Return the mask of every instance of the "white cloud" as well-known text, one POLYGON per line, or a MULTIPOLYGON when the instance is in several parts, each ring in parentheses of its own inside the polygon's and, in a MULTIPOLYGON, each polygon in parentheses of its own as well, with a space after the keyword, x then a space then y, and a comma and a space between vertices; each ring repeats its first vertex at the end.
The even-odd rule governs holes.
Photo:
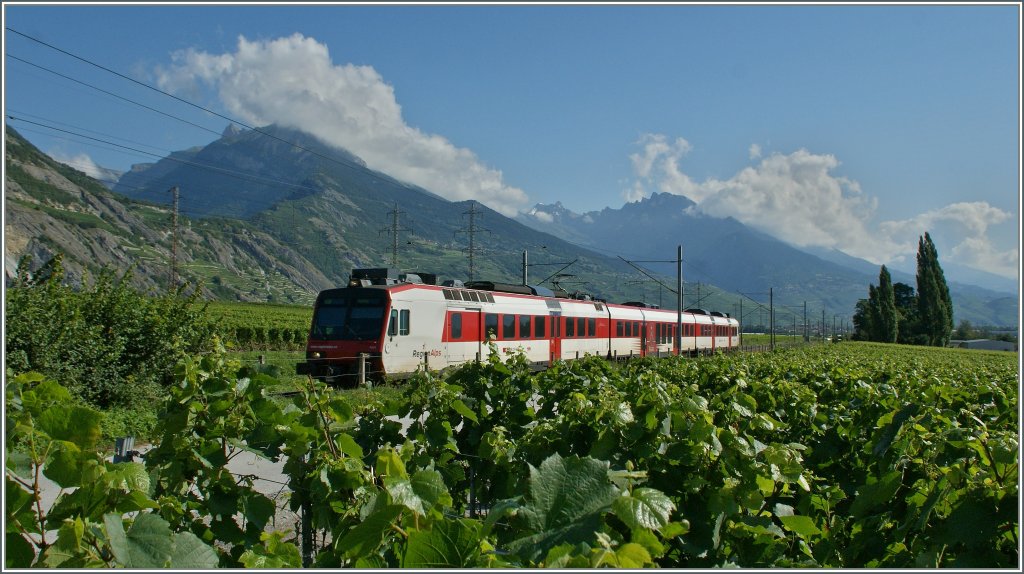
POLYGON ((1017 249, 998 251, 987 236, 989 226, 1007 221, 1013 215, 983 202, 958 203, 923 213, 909 220, 872 223, 879 200, 863 193, 857 182, 834 174, 840 163, 833 155, 812 153, 802 149, 787 155, 774 153, 762 158, 760 147, 755 144, 750 149, 751 159, 761 160, 725 180, 711 178, 696 183, 680 169, 680 163, 691 145, 681 138, 672 146, 663 135, 649 134, 640 139, 642 152, 631 155, 636 179, 624 194, 631 202, 647 196, 649 188, 686 196, 697 203, 697 210, 716 217, 731 217, 796 246, 834 248, 875 263, 897 263, 915 258, 918 237, 928 231, 936 242, 952 246, 949 252, 950 260, 975 268, 1010 277, 1016 277, 1018 254, 1017 249))
POLYGON ((927 231, 938 244, 942 238, 942 243, 950 246, 948 257, 951 261, 1007 277, 1016 277, 1019 254, 1018 249, 998 250, 988 236, 989 227, 1010 220, 1013 215, 983 202, 961 202, 925 212, 907 220, 886 221, 879 224, 879 232, 891 238, 916 253, 918 238, 927 231))
POLYGON ((681 137, 670 143, 666 136, 659 134, 644 134, 637 144, 642 146, 642 152, 629 155, 637 180, 623 192, 623 197, 629 202, 635 202, 649 195, 648 186, 653 186, 660 191, 684 195, 696 201, 702 199, 704 194, 700 187, 696 186, 688 176, 680 171, 679 163, 692 149, 691 143, 681 137))
POLYGON ((552 223, 554 220, 553 216, 548 212, 542 211, 535 209, 529 210, 529 214, 538 220, 545 223, 552 223))
POLYGON ((169 91, 191 93, 202 84, 213 85, 227 111, 249 123, 259 125, 276 124, 306 131, 333 145, 347 149, 363 159, 369 167, 429 190, 453 201, 475 199, 506 215, 512 216, 529 200, 524 192, 503 182, 501 172, 485 166, 471 150, 457 147, 442 136, 424 133, 405 123, 393 89, 371 66, 334 65, 325 45, 300 34, 267 41, 250 41, 240 36, 236 52, 216 55, 189 49, 172 55, 173 66, 157 71, 159 87, 169 91))
POLYGON ((95 179, 102 181, 107 178, 108 174, 93 161, 89 155, 82 153, 71 156, 66 155, 58 151, 52 151, 47 154, 54 160, 67 165, 76 169, 95 179))

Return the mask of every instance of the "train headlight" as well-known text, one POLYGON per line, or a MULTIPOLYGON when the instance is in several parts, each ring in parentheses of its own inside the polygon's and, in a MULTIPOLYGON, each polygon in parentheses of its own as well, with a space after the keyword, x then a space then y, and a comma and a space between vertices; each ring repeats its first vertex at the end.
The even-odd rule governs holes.
POLYGON ((319 359, 321 356, 319 352, 313 352, 311 356, 311 358, 315 359, 319 359))

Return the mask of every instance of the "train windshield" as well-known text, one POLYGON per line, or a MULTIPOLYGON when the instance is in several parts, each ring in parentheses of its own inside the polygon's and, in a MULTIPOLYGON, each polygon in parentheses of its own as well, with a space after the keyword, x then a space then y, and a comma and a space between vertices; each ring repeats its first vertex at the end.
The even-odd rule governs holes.
POLYGON ((385 317, 386 295, 382 292, 351 291, 346 290, 335 292, 321 297, 317 305, 313 320, 312 338, 318 340, 375 340, 380 337, 385 317))

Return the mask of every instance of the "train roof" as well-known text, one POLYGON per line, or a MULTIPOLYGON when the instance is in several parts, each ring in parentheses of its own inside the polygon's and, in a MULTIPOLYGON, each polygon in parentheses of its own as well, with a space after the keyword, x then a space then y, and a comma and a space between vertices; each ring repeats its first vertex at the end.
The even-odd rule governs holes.
MULTIPOLYGON (((352 270, 348 287, 374 287, 387 289, 388 287, 418 285, 441 287, 446 290, 460 290, 483 291, 553 299, 571 300, 583 302, 607 303, 606 301, 581 292, 569 293, 559 288, 552 289, 537 285, 527 285, 480 280, 474 281, 447 280, 438 285, 436 273, 402 273, 394 268, 362 268, 352 270)), ((662 309, 658 305, 635 301, 628 301, 617 304, 610 304, 615 306, 662 313, 677 313, 671 309, 662 309)), ((698 308, 689 308, 682 311, 687 314, 711 318, 716 317, 731 319, 730 314, 698 308)))

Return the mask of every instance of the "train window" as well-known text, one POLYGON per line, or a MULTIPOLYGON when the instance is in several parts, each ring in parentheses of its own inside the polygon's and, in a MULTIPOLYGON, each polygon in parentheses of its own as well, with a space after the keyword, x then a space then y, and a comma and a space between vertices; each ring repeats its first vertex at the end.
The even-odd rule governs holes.
POLYGON ((532 317, 528 315, 519 315, 519 337, 523 339, 530 338, 531 334, 531 321, 532 317))
POLYGON ((513 314, 504 314, 502 320, 502 339, 508 340, 515 339, 516 316, 513 314))
POLYGON ((450 300, 452 299, 452 295, 451 291, 447 289, 442 289, 443 295, 446 300, 450 300))
POLYGON ((450 339, 455 340, 462 338, 462 313, 453 313, 451 316, 450 339))
POLYGON ((490 303, 494 303, 495 302, 494 299, 493 294, 489 293, 486 293, 486 301, 490 303))
POLYGON ((579 337, 584 337, 587 335, 586 330, 586 322, 584 318, 578 317, 576 320, 576 335, 579 337))
POLYGON ((624 326, 622 321, 615 321, 616 325, 616 336, 619 337, 623 337, 624 335, 624 326))
POLYGON ((410 331, 410 310, 400 310, 399 327, 399 335, 404 336, 409 335, 410 331))
POLYGON ((485 333, 488 338, 497 336, 498 326, 498 314, 485 314, 485 333))
POLYGON ((543 316, 538 316, 534 318, 534 338, 545 338, 546 336, 545 327, 547 318, 543 316))
POLYGON ((393 336, 397 335, 398 331, 398 310, 392 308, 390 315, 390 319, 387 332, 389 336, 393 336))
POLYGON ((590 318, 587 320, 588 326, 588 335, 595 338, 597 334, 596 329, 596 318, 590 318))
POLYGON ((575 337, 576 330, 575 329, 575 322, 573 318, 566 318, 565 323, 565 331, 564 333, 565 337, 575 337))

